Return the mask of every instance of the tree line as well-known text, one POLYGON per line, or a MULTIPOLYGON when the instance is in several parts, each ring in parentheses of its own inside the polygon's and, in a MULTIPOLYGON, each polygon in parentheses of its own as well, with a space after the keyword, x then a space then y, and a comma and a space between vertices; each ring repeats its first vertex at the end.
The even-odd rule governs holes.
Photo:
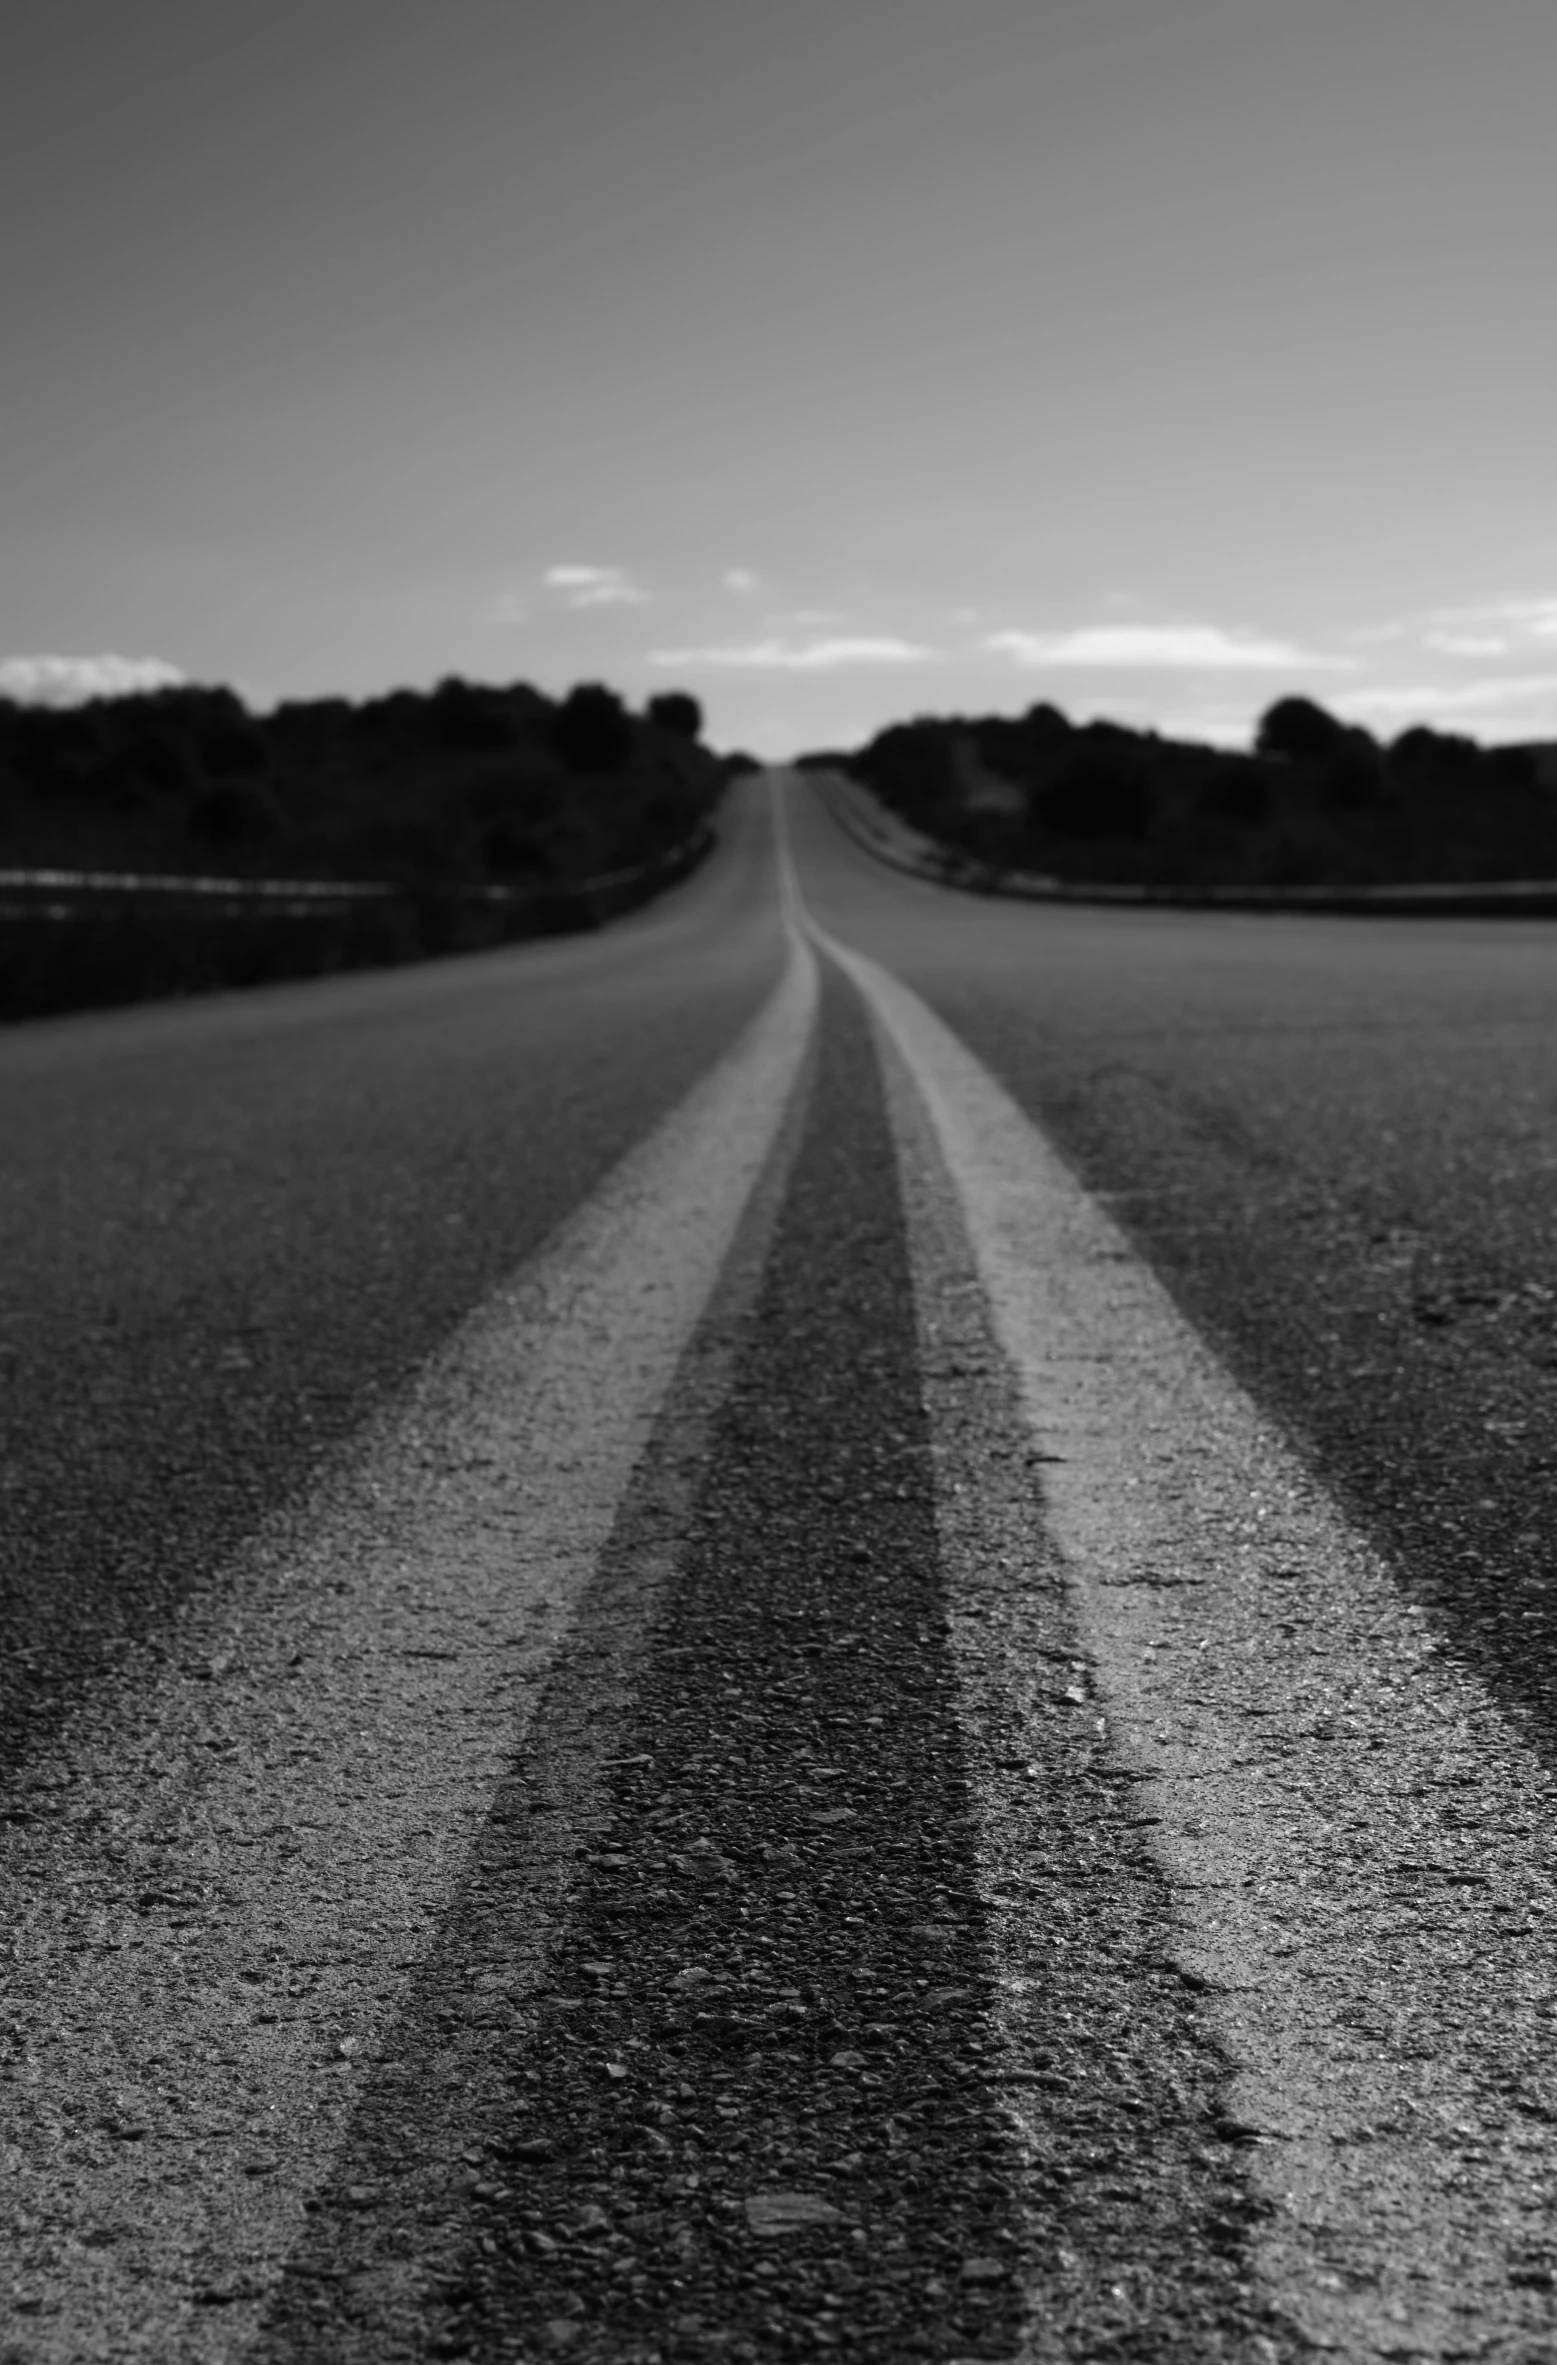
POLYGON ((1484 747, 1470 738, 1418 725, 1385 743, 1305 696, 1280 697, 1264 712, 1247 752, 1176 739, 1103 720, 1077 724, 1046 700, 1018 716, 923 716, 887 727, 857 751, 805 757, 806 764, 840 766, 867 784, 888 808, 938 842, 983 863, 1070 879, 1168 884, 1298 884, 1557 877, 1557 795, 1543 751, 1527 747, 1484 747))
POLYGON ((227 687, 180 686, 60 708, 0 701, 0 866, 371 879, 417 888, 565 883, 651 860, 694 834, 724 784, 724 766, 702 743, 702 711, 689 693, 667 689, 634 714, 611 687, 587 681, 555 699, 524 683, 498 688, 449 676, 428 692, 403 689, 355 702, 342 697, 287 701, 260 715, 227 687))

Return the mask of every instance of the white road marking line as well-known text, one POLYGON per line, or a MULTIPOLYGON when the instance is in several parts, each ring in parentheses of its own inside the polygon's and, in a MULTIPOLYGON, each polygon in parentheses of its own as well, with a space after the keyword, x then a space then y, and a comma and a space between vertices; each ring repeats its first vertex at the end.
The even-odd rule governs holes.
POLYGON ((1213 1991, 1205 2014, 1231 2066, 1228 2110, 1256 2134, 1249 2174, 1273 2212, 1253 2251, 1266 2297, 1308 2340, 1350 2358, 1465 2355, 1514 2359, 1554 2333, 1552 2206, 1557 2184, 1552 1781, 1472 1676, 1434 1657, 1419 1615, 1032 1123, 920 1000, 887 972, 812 929, 864 994, 885 1040, 895 1124, 916 1184, 919 1261, 935 1260, 926 1226, 961 1227, 1044 1464, 1048 1529, 1060 1551, 1118 1751, 1151 1779, 1142 1797, 1160 1817, 1160 1861, 1181 1902, 1183 1968, 1213 1991))
POLYGON ((818 1001, 815 956, 793 935, 786 977, 742 1039, 528 1266, 480 1310, 305 1504, 255 1542, 235 1576, 188 1612, 165 1670, 102 1699, 33 1776, 34 1821, 11 1834, 0 1862, 0 1910, 10 1937, 8 1997, 20 2063, 6 2092, 1 2323, 35 2365, 82 2359, 229 2360, 243 2352, 345 2128, 358 2090, 527 1720, 528 1694, 559 1640, 777 1138, 807 1051, 818 1001))

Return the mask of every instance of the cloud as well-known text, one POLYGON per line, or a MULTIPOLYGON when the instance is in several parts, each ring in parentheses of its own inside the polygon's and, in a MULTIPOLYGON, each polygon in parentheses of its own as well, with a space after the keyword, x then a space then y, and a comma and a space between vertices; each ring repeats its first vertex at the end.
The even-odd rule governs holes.
POLYGON ((1437 653, 1459 656, 1479 657, 1509 654, 1513 645, 1505 636, 1436 629, 1424 634, 1422 646, 1437 653))
POLYGON ((647 604, 649 595, 637 586, 625 581, 582 588, 570 596, 568 604, 576 609, 616 606, 635 606, 647 604))
POLYGON ((1352 691, 1337 702, 1343 709, 1387 718, 1427 714, 1488 714, 1557 696, 1557 672, 1531 676, 1490 676, 1469 682, 1410 685, 1386 685, 1352 691))
POLYGON ((542 579, 546 587, 563 593, 567 606, 578 609, 611 606, 635 606, 647 603, 649 595, 634 582, 622 567, 573 564, 559 564, 546 569, 542 579))
POLYGON ((1436 626, 1484 625, 1502 627, 1513 633, 1536 639, 1557 639, 1557 596, 1510 599, 1468 607, 1434 610, 1428 621, 1436 626))
POLYGON ((899 666, 925 662, 936 652, 893 636, 836 636, 802 643, 774 639, 737 645, 717 645, 651 652, 650 662, 673 667, 715 666, 749 670, 823 671, 852 666, 899 666))
POLYGON ((180 686, 187 678, 180 668, 159 658, 129 658, 113 654, 90 656, 15 656, 0 660, 0 695, 25 703, 52 706, 69 706, 98 698, 109 698, 180 686))
POLYGON ((1306 651, 1287 641, 1245 633, 1229 633, 1219 626, 1202 624, 1162 625, 1118 624, 1039 633, 1009 628, 987 636, 984 647, 1027 666, 1217 670, 1279 670, 1347 667, 1354 661, 1306 651))
POLYGON ((1415 640, 1427 649, 1454 655, 1487 655, 1508 653, 1520 644, 1557 640, 1557 594, 1506 598, 1484 602, 1437 607, 1412 617, 1396 619, 1357 631, 1350 637, 1359 644, 1415 640))
POLYGON ((759 578, 753 571, 740 567, 727 569, 722 579, 725 588, 738 594, 746 595, 756 592, 760 587, 759 578))

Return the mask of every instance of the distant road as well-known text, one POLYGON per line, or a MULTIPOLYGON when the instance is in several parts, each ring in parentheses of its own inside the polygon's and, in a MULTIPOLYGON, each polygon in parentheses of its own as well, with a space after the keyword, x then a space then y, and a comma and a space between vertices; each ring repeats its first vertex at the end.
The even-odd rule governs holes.
POLYGON ((1557 2339, 1553 1629, 1557 1556, 1557 930, 1547 924, 1248 917, 998 905, 890 873, 843 836, 803 782, 784 775, 734 792, 717 855, 661 904, 598 935, 395 972, 17 1028, 0 1038, 0 1582, 5 1783, 0 1908, 11 1936, 0 2344, 16 2360, 580 2357, 1157 2358, 1543 2354, 1557 2339))

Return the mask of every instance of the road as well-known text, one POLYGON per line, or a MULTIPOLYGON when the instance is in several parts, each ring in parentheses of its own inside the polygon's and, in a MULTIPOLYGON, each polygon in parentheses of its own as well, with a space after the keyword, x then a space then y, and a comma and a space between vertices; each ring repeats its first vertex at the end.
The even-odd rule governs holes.
POLYGON ((657 907, 597 936, 417 969, 15 1029, 0 1040, 0 1356, 7 2014, 5 2359, 682 2359, 1544 2357, 1557 2352, 1551 1700, 1556 942, 1546 924, 1095 913, 969 899, 880 868, 786 777, 740 790, 711 864, 657 907))

